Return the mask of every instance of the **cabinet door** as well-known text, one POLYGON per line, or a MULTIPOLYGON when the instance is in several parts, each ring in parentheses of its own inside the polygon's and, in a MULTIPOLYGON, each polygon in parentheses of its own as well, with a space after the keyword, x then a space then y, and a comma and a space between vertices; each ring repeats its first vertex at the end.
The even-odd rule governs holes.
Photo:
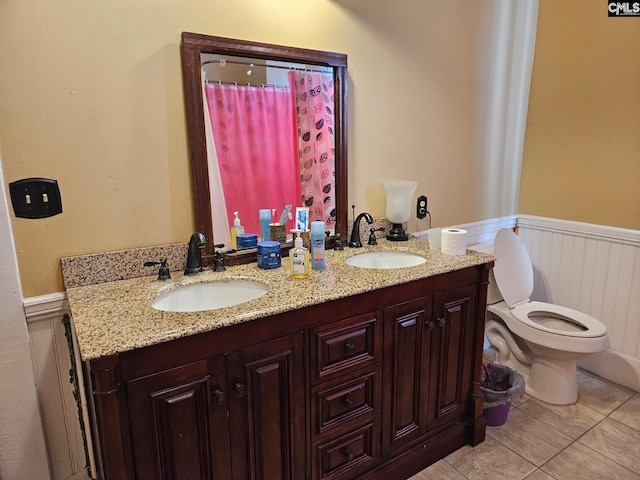
POLYGON ((222 356, 208 361, 204 360, 130 381, 127 385, 131 429, 136 478, 140 479, 181 480, 226 480, 230 478, 230 470, 226 397, 223 390, 225 383, 224 372, 225 364, 222 356))
POLYGON ((227 362, 228 366, 230 429, 232 449, 232 478, 236 480, 299 480, 305 478, 305 386, 303 346, 303 334, 301 333, 249 347, 228 355, 227 362))
POLYGON ((451 290, 435 295, 433 316, 435 323, 432 331, 430 364, 429 411, 429 429, 437 427, 450 421, 456 421, 466 414, 466 404, 472 377, 473 349, 473 333, 475 285, 451 290))
POLYGON ((386 308, 384 315, 384 354, 385 362, 383 366, 383 430, 382 437, 384 455, 415 440, 427 431, 427 415, 430 333, 428 329, 431 311, 431 298, 422 297, 411 301, 386 308))

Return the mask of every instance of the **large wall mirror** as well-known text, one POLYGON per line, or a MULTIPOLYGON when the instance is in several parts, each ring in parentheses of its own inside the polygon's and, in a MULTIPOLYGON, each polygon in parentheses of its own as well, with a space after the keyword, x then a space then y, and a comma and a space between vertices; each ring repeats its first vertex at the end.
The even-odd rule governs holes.
MULTIPOLYGON (((346 238, 348 214, 347 199, 347 57, 343 54, 258 43, 184 32, 182 36, 182 63, 193 178, 197 229, 208 238, 202 257, 209 260, 214 255, 214 244, 225 244, 224 251, 231 249, 229 232, 237 210, 246 232, 259 234, 259 209, 270 209, 273 213, 273 222, 279 224, 285 205, 291 205, 294 216, 296 207, 308 207, 311 219, 324 220, 327 232, 346 238)), ((228 257, 233 264, 255 259, 255 251, 239 251, 228 257)), ((294 225, 287 221, 287 231, 294 225)))

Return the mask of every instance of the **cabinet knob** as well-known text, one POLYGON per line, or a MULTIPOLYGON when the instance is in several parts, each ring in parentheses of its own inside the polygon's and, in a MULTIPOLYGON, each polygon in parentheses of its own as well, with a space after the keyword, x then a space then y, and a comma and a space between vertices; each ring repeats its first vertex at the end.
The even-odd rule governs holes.
POLYGON ((356 348, 355 344, 351 343, 347 343, 345 346, 346 351, 348 355, 351 355, 355 353, 356 349, 356 348))
POLYGON ((247 386, 239 383, 236 383, 234 389, 234 393, 237 398, 241 398, 246 396, 247 392, 247 386))
POLYGON ((443 316, 442 318, 438 318, 438 323, 440 327, 444 327, 446 322, 446 320, 443 316))
POLYGON ((220 390, 215 390, 213 393, 214 399, 214 403, 217 405, 222 405, 226 401, 226 397, 227 397, 226 393, 220 390))
POLYGON ((432 320, 430 320, 426 322, 425 325, 428 330, 431 331, 435 328, 435 322, 432 320))
POLYGON ((349 410, 353 410, 355 407, 355 402, 348 394, 343 400, 344 404, 346 405, 349 410))
POLYGON ((345 449, 343 452, 348 462, 350 462, 353 460, 354 456, 354 455, 349 449, 345 449))

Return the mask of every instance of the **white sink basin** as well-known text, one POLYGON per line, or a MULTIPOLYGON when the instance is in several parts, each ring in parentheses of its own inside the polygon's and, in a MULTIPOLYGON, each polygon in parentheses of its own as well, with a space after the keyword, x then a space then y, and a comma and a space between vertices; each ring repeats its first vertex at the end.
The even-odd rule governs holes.
POLYGON ((182 287, 159 296, 152 303, 152 307, 158 310, 173 312, 192 312, 218 309, 238 305, 260 297, 268 292, 268 287, 262 283, 245 280, 228 280, 193 284, 188 286, 182 287))
POLYGON ((346 263, 350 265, 362 268, 377 269, 392 269, 416 266, 426 262, 426 259, 422 256, 407 252, 386 251, 384 252, 372 252, 360 254, 347 258, 346 263))

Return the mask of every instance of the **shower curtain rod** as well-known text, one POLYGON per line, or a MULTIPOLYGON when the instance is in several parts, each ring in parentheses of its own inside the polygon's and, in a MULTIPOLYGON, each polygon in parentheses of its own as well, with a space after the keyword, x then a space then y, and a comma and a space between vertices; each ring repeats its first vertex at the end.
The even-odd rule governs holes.
POLYGON ((256 67, 273 68, 290 70, 311 72, 326 73, 330 73, 326 70, 316 69, 300 68, 288 66, 258 64, 250 62, 246 62, 231 60, 221 59, 208 60, 201 63, 201 68, 208 64, 218 64, 221 66, 228 64, 240 65, 244 65, 252 67, 256 67))
POLYGON ((205 83, 212 84, 228 85, 245 86, 260 88, 271 87, 276 88, 287 89, 290 87, 287 85, 263 84, 258 84, 246 82, 227 81, 213 80, 206 80, 205 78, 205 83))

